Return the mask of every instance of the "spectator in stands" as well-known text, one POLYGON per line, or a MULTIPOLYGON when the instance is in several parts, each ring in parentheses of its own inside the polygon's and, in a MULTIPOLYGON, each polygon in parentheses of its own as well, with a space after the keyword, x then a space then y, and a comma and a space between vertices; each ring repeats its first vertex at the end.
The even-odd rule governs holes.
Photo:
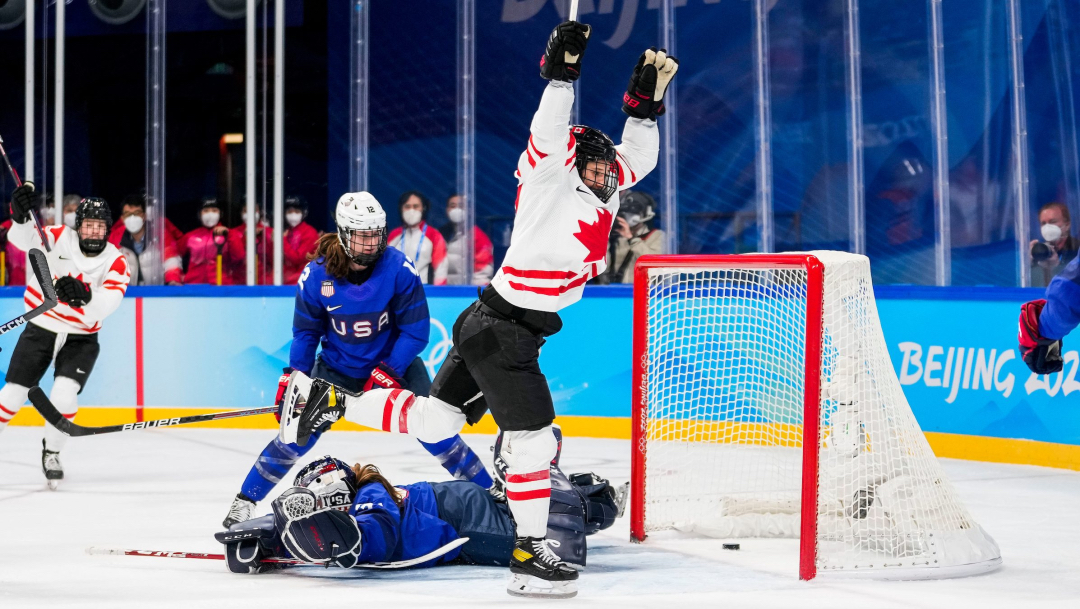
POLYGON ((283 286, 297 283, 300 275, 309 260, 316 251, 320 232, 305 221, 308 213, 308 203, 304 197, 297 195, 285 197, 284 204, 284 209, 286 225, 283 236, 283 286))
MULTIPOLYGON (((255 275, 256 285, 273 285, 273 236, 272 227, 263 221, 261 211, 256 207, 255 214, 255 275)), ((242 224, 229 230, 228 241, 225 257, 234 285, 247 285, 246 264, 246 241, 248 218, 246 208, 242 211, 242 224)))
MULTIPOLYGON (((165 225, 165 232, 171 238, 174 243, 178 241, 183 237, 184 232, 177 228, 167 217, 164 219, 165 225)), ((121 216, 114 223, 110 230, 110 240, 114 233, 118 232, 123 228, 124 220, 121 216)), ((145 194, 130 195, 124 199, 138 196, 144 200, 144 210, 145 208, 145 194)), ((65 211, 67 208, 66 196, 65 198, 65 211)), ((77 205, 80 200, 75 203, 77 205)))
POLYGON ((1040 207, 1038 218, 1042 240, 1032 240, 1029 245, 1032 262, 1032 286, 1037 287, 1046 287, 1054 277, 1060 273, 1070 261, 1077 257, 1080 246, 1080 240, 1071 235, 1071 223, 1070 212, 1065 204, 1058 202, 1052 202, 1040 207))
POLYGON ((607 283, 633 283, 634 264, 641 255, 664 254, 664 234, 662 230, 653 227, 651 221, 655 216, 656 202, 651 196, 643 192, 626 191, 620 195, 620 210, 615 220, 607 260, 607 270, 604 274, 608 279, 607 283))
MULTIPOLYGON (((125 257, 132 275, 132 282, 138 285, 160 285, 163 279, 150 276, 154 261, 154 257, 158 255, 158 248, 151 247, 147 219, 146 201, 143 196, 133 194, 124 198, 121 207, 121 225, 114 227, 109 236, 109 242, 118 247, 125 257)), ((181 257, 177 254, 175 239, 167 227, 164 233, 164 242, 163 281, 168 285, 182 285, 181 257)))
POLYGON ((491 279, 494 272, 493 244, 489 238, 479 227, 474 224, 474 249, 473 272, 469 278, 464 271, 464 250, 466 242, 463 223, 466 212, 461 196, 456 194, 449 196, 446 205, 446 213, 450 221, 439 229, 446 243, 448 275, 447 280, 448 284, 465 285, 463 284, 486 285, 491 279))
POLYGON ((404 226, 393 230, 388 237, 388 245, 402 251, 414 264, 423 284, 445 285, 447 281, 446 243, 439 231, 427 224, 426 220, 430 207, 428 199, 419 191, 406 191, 399 199, 399 210, 404 226))
POLYGON ((75 194, 68 194, 63 197, 62 223, 69 228, 74 230, 76 219, 75 215, 82 196, 75 194))
POLYGON ((232 278, 225 267, 224 256, 230 230, 220 223, 221 216, 219 203, 216 197, 209 196, 202 199, 199 213, 201 226, 184 235, 177 243, 177 253, 183 257, 187 257, 187 270, 183 277, 184 284, 205 284, 228 285, 232 283, 232 278), (221 266, 219 276, 219 255, 221 266))

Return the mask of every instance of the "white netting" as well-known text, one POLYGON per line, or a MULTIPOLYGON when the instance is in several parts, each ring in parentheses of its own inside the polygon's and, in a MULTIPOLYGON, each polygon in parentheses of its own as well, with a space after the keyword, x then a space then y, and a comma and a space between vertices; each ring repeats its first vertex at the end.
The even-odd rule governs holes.
MULTIPOLYGON (((649 268, 647 339, 647 411, 644 506, 646 531, 676 528, 724 538, 798 536, 800 522, 807 296, 807 270, 800 268, 761 270, 740 266, 729 259, 713 268, 649 268)), ((813 252, 825 267, 821 352, 821 385, 817 519, 817 573, 889 572, 909 577, 950 575, 993 568, 1001 559, 996 545, 971 518, 944 475, 912 413, 893 370, 877 315, 867 257, 833 252, 813 252)))

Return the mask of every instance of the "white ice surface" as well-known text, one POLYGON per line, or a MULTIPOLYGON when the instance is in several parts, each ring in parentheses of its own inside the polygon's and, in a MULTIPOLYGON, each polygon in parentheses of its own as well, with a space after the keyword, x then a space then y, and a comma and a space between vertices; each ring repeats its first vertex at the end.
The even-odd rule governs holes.
MULTIPOLYGON (((580 578, 578 598, 567 601, 531 601, 506 595, 504 568, 452 567, 397 572, 349 571, 308 567, 255 576, 231 575, 220 561, 86 555, 87 546, 221 552, 213 537, 250 466, 273 432, 256 430, 165 429, 71 440, 62 455, 67 478, 56 493, 46 490, 40 467, 41 428, 13 427, 0 434, 0 608, 43 607, 339 607, 406 608, 523 606, 714 607, 949 607, 1080 606, 1080 473, 1043 468, 945 460, 945 467, 974 516, 999 543, 1005 566, 993 574, 965 579, 921 582, 800 582, 797 578, 797 542, 790 540, 744 540, 740 551, 722 551, 718 541, 655 536, 642 545, 628 543, 628 519, 590 539, 589 567, 580 578)), ((326 435, 310 456, 332 454, 349 462, 374 462, 396 483, 447 479, 439 465, 410 438, 377 433, 334 432, 326 435)), ((629 449, 626 441, 567 438, 563 463, 566 471, 593 470, 618 482, 629 478, 629 449)), ((489 461, 490 436, 465 436, 471 445, 489 461)))

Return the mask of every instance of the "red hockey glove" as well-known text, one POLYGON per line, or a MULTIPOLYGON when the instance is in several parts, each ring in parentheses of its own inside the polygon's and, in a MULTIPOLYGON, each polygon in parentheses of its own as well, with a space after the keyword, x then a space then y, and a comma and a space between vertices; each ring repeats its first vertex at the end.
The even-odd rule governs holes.
POLYGON ((292 367, 283 368, 283 373, 279 378, 279 382, 275 400, 275 404, 278 408, 274 415, 280 424, 281 413, 281 409, 283 402, 283 398, 289 382, 290 376, 293 371, 292 367))
POLYGON ((1039 316, 1046 303, 1045 298, 1022 304, 1019 320, 1019 332, 1018 337, 1021 353, 1024 361, 1031 370, 1037 374, 1049 374, 1059 372, 1063 369, 1063 361, 1061 355, 1062 344, 1060 340, 1051 340, 1042 336, 1039 330, 1039 316))
POLYGON ((384 388, 388 389, 401 388, 404 386, 404 381, 391 367, 384 363, 380 362, 373 369, 369 378, 366 382, 363 388, 364 392, 374 389, 384 388))

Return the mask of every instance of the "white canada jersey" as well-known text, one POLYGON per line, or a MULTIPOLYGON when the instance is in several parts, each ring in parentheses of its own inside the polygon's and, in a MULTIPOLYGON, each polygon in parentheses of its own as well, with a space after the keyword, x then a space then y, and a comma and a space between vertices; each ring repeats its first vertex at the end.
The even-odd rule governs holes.
MULTIPOLYGON (((129 285, 130 273, 125 258, 113 244, 107 244, 104 250, 96 256, 88 257, 80 249, 78 236, 73 229, 62 225, 45 227, 44 232, 52 249, 46 256, 53 280, 70 275, 90 285, 92 299, 85 307, 72 307, 62 302, 29 322, 56 333, 93 334, 100 330, 102 320, 117 309, 129 285)), ((25 251, 35 247, 44 250, 32 222, 18 223, 13 222, 8 237, 12 244, 25 251)), ((40 283, 28 267, 24 300, 27 312, 43 303, 40 283)))
MULTIPOLYGON (((603 203, 582 181, 575 167, 576 141, 570 129, 570 116, 574 99, 571 83, 552 81, 547 87, 531 125, 531 134, 527 148, 520 158, 515 174, 519 180, 515 220, 509 249, 491 284, 508 302, 519 307, 550 312, 555 312, 578 301, 588 280, 604 272, 611 228, 619 209, 619 192, 603 203)), ((659 135, 656 120, 627 118, 620 143, 617 148, 618 191, 630 188, 656 167, 659 150, 659 135)))

